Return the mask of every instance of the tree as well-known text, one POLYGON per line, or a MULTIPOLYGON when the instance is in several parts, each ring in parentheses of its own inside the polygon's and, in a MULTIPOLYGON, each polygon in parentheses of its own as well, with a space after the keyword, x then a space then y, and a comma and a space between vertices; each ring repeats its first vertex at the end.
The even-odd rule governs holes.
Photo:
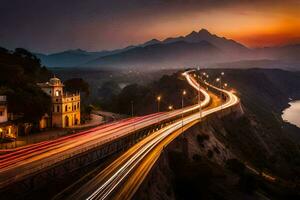
POLYGON ((50 78, 52 74, 46 67, 41 66, 40 61, 32 54, 28 51, 24 49, 19 48, 14 51, 10 51, 0 48, 0 83, 1 87, 0 91, 0 95, 6 95, 8 102, 8 111, 14 113, 23 114, 23 121, 37 123, 40 118, 46 113, 50 112, 51 101, 50 97, 43 92, 36 84, 38 82, 44 81, 50 78))
POLYGON ((71 78, 73 79, 69 79, 64 82, 65 86, 65 90, 68 92, 74 93, 77 92, 81 92, 85 93, 86 97, 88 97, 90 93, 89 86, 89 84, 87 82, 80 78, 71 78))

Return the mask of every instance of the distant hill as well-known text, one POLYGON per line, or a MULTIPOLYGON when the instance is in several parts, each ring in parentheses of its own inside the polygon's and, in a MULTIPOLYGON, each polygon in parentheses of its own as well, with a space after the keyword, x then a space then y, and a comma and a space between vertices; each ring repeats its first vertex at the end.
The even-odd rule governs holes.
POLYGON ((90 61, 103 56, 110 55, 115 53, 119 53, 127 50, 132 48, 134 47, 126 47, 128 48, 114 50, 112 51, 108 51, 90 52, 79 49, 73 50, 69 50, 52 54, 46 55, 47 54, 35 53, 35 54, 41 61, 43 65, 45 65, 49 67, 72 67, 84 64, 90 61))
POLYGON ((291 44, 293 45, 288 45, 277 47, 269 47, 257 49, 255 51, 257 56, 265 57, 266 58, 282 60, 287 61, 296 61, 300 63, 300 56, 299 58, 300 52, 300 44, 291 44))
POLYGON ((223 55, 222 51, 217 47, 208 42, 203 41, 196 43, 190 43, 183 41, 179 41, 171 43, 163 43, 155 44, 143 47, 137 47, 127 51, 120 53, 101 57, 90 62, 85 65, 91 67, 114 68, 140 68, 145 69, 166 68, 173 68, 191 65, 195 63, 203 63, 204 60, 207 64, 208 63, 213 61, 211 55, 214 55, 214 59, 222 59, 223 55))
POLYGON ((106 69, 132 68, 145 69, 176 68, 184 66, 211 65, 211 64, 239 62, 245 60, 251 61, 260 60, 275 60, 275 65, 285 69, 286 67, 299 69, 300 57, 298 56, 300 52, 300 45, 290 45, 279 47, 274 47, 251 49, 233 40, 218 36, 209 32, 205 29, 201 29, 199 32, 194 31, 187 35, 166 39, 161 41, 156 39, 152 39, 140 45, 129 46, 125 48, 109 51, 89 52, 79 49, 66 51, 48 55, 36 53, 35 55, 41 60, 42 64, 51 67, 88 67, 106 69), (285 63, 282 67, 280 63, 285 63))
POLYGON ((50 67, 69 67, 85 63, 100 56, 104 56, 108 54, 109 53, 108 51, 94 52, 89 52, 79 49, 75 50, 69 50, 57 53, 47 55, 38 53, 34 54, 42 61, 42 65, 43 64, 50 67))
POLYGON ((202 29, 198 32, 194 31, 184 37, 182 36, 175 38, 168 38, 162 41, 155 39, 149 41, 132 49, 116 54, 101 57, 87 63, 85 66, 107 68, 132 68, 147 67, 148 69, 163 68, 177 68, 183 66, 187 66, 212 63, 238 60, 250 57, 251 50, 241 44, 234 41, 219 37, 210 33, 206 29, 202 29))

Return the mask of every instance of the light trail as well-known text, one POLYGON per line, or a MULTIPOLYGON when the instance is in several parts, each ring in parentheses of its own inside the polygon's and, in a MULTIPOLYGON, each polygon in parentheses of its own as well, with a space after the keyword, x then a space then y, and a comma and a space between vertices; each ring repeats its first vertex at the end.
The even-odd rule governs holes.
MULTIPOLYGON (((200 119, 199 113, 195 113, 186 117, 182 120, 178 120, 170 125, 167 126, 150 135, 135 145, 106 168, 90 181, 68 198, 71 199, 87 199, 91 200, 96 199, 104 199, 108 198, 121 183, 128 178, 128 176, 158 144, 162 143, 166 138, 174 133, 174 132, 180 130, 182 126, 186 126, 200 119)), ((204 82, 209 86, 224 93, 228 96, 227 101, 223 105, 212 108, 202 112, 202 117, 204 117, 214 113, 220 111, 220 108, 225 109, 239 103, 239 99, 233 94, 225 90, 221 89, 204 82)), ((189 74, 191 71, 183 73, 183 74, 191 86, 198 90, 199 86, 195 81, 189 74)), ((208 104, 211 100, 209 95, 206 91, 201 88, 201 91, 205 97, 204 101, 200 104, 203 105, 208 104)), ((127 197, 131 197, 133 194, 133 192, 127 196, 127 197)), ((200 108, 195 106, 191 109, 200 108)))
MULTIPOLYGON (((178 109, 173 111, 156 113, 140 117, 131 118, 108 124, 99 126, 89 130, 77 133, 72 135, 59 138, 55 140, 42 142, 18 148, 11 152, 0 156, 0 172, 2 176, 0 178, 0 188, 5 186, 15 181, 42 169, 44 168, 88 150, 115 140, 131 133, 135 130, 139 130, 146 127, 156 124, 161 121, 167 120, 193 111, 199 108, 198 103, 197 105, 186 107, 182 109, 178 109)), ((203 107, 207 106, 210 102, 210 97, 203 89, 202 92, 205 98, 201 105, 203 107)), ((196 83, 185 74, 185 76, 192 86, 198 87, 196 83)))

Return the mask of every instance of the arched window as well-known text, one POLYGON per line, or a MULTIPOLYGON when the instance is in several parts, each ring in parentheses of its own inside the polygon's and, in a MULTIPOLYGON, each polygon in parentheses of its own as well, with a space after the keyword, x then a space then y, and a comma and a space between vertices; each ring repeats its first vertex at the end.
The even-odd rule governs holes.
POLYGON ((57 112, 61 111, 60 110, 60 107, 58 105, 57 107, 57 112))
POLYGON ((67 104, 65 107, 65 110, 67 113, 68 109, 67 104))
POLYGON ((79 108, 80 105, 78 101, 77 107, 79 110, 80 106, 79 108))

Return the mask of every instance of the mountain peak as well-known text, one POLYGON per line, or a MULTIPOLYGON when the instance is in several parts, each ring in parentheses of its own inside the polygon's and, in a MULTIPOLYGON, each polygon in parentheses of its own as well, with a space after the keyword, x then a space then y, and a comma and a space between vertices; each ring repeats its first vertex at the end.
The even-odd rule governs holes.
POLYGON ((203 35, 203 33, 208 34, 212 35, 211 34, 207 29, 201 28, 203 29, 200 29, 198 33, 202 33, 203 35))
POLYGON ((88 53, 86 51, 79 48, 77 49, 70 49, 63 52, 69 53, 67 52, 72 53, 88 53))
POLYGON ((160 41, 154 38, 155 39, 152 39, 148 41, 141 45, 141 46, 145 46, 152 45, 160 43, 160 41))
POLYGON ((191 33, 185 36, 186 37, 193 37, 198 35, 199 34, 195 31, 192 31, 191 33))

